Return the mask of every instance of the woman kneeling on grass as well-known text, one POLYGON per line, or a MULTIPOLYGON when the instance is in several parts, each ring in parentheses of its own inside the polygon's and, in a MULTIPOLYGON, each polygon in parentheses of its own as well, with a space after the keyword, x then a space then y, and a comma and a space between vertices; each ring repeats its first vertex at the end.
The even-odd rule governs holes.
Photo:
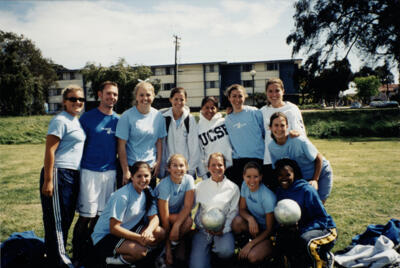
POLYGON ((227 178, 225 177, 224 173, 226 169, 226 162, 223 154, 218 152, 210 154, 208 166, 211 177, 198 183, 195 192, 195 200, 199 205, 196 213, 195 220, 197 232, 193 236, 189 267, 194 268, 207 268, 211 267, 211 255, 212 251, 216 255, 217 259, 229 267, 231 258, 234 253, 234 237, 231 230, 231 225, 232 221, 238 212, 238 205, 240 194, 238 186, 227 178), (207 229, 202 222, 202 218, 207 211, 215 208, 220 210, 224 216, 225 220, 219 230, 211 230, 207 229))
POLYGON ((188 167, 187 161, 183 155, 179 154, 175 154, 170 157, 167 164, 168 172, 170 175, 160 181, 160 183, 156 186, 155 193, 158 199, 158 205, 162 226, 165 230, 166 234, 165 261, 167 265, 173 265, 174 259, 172 248, 178 246, 179 242, 179 249, 181 257, 180 261, 183 261, 184 251, 185 244, 181 240, 185 234, 190 231, 193 223, 191 216, 191 211, 193 206, 195 185, 193 177, 187 173, 188 167))
POLYGON ((243 182, 241 188, 241 195, 239 205, 239 215, 235 217, 232 223, 232 231, 236 234, 246 233, 247 242, 240 251, 238 257, 241 259, 248 260, 250 263, 255 264, 261 262, 272 253, 272 244, 270 238, 273 229, 274 221, 274 213, 273 213, 276 203, 276 199, 275 194, 262 183, 261 167, 256 162, 250 162, 245 165, 243 173, 243 182))
POLYGON ((329 161, 325 159, 322 155, 310 141, 306 137, 300 136, 292 139, 288 133, 288 120, 285 114, 278 112, 271 115, 270 122, 271 135, 273 139, 268 146, 272 162, 273 163, 280 159, 287 158, 297 161, 304 179, 308 181, 310 185, 314 187, 318 192, 319 196, 324 204, 332 189, 333 173, 329 161))
POLYGON ((287 159, 279 159, 275 164, 275 170, 277 179, 279 186, 276 193, 277 200, 290 199, 296 201, 301 210, 301 217, 297 223, 289 225, 281 225, 277 228, 276 241, 276 247, 279 255, 285 255, 288 259, 289 263, 289 267, 307 268, 311 266, 316 267, 334 268, 334 256, 330 251, 333 247, 337 237, 336 225, 332 217, 328 214, 317 193, 314 188, 302 178, 300 169, 295 160, 287 159))
POLYGON ((157 215, 157 208, 155 200, 152 195, 149 185, 151 178, 151 167, 145 162, 137 161, 130 169, 132 183, 129 183, 112 194, 94 229, 92 236, 94 246, 93 259, 99 264, 104 264, 105 260, 109 264, 130 264, 145 257, 150 250, 165 238, 165 232, 159 225, 159 219, 157 215), (146 219, 145 215, 149 216, 146 219))

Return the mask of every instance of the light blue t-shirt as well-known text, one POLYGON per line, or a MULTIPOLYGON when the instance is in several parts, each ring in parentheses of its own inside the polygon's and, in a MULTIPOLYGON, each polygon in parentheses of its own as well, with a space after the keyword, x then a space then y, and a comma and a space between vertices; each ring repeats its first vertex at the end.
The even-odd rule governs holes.
POLYGON ((119 138, 127 141, 126 148, 128 164, 131 166, 138 161, 146 161, 151 167, 155 163, 157 154, 156 143, 158 139, 167 136, 165 120, 161 113, 155 109, 151 107, 150 112, 146 114, 140 113, 135 106, 134 106, 123 113, 118 122, 116 132, 116 136, 119 138))
POLYGON ((172 214, 179 213, 182 208, 184 204, 185 195, 187 191, 195 189, 195 185, 193 177, 189 174, 185 174, 180 184, 175 183, 171 180, 170 175, 161 180, 159 184, 155 187, 155 196, 159 199, 164 200, 168 202, 169 209, 169 213, 172 214))
POLYGON ((116 149, 117 147, 115 133, 119 117, 114 111, 112 115, 103 114, 97 107, 83 114, 79 120, 86 134, 86 140, 82 158, 81 167, 89 170, 101 172, 109 170, 116 170, 116 149))
MULTIPOLYGON (((315 169, 315 160, 317 156, 318 151, 314 145, 305 137, 301 136, 294 138, 288 137, 287 141, 282 145, 277 144, 273 139, 268 146, 272 162, 273 169, 275 166, 275 162, 280 159, 284 158, 288 158, 296 161, 300 168, 304 179, 309 180, 313 177, 315 169)), ((328 164, 327 160, 324 157, 322 167, 323 169, 328 164)))
POLYGON ((244 180, 241 187, 241 197, 245 198, 247 207, 252 216, 253 215, 259 225, 260 224, 265 230, 266 226, 266 214, 273 212, 276 205, 276 197, 274 193, 263 184, 261 182, 258 190, 254 192, 250 191, 250 190, 244 180))
POLYGON ((49 124, 47 135, 52 135, 56 136, 61 139, 58 147, 55 152, 55 157, 54 168, 64 168, 68 169, 79 170, 86 136, 82 128, 78 118, 73 116, 65 111, 63 111, 57 115, 53 117, 49 124))
POLYGON ((233 151, 232 157, 235 159, 244 158, 253 158, 264 159, 264 138, 265 132, 263 124, 263 117, 261 111, 254 107, 248 106, 244 106, 243 110, 238 113, 232 113, 226 116, 225 123, 233 151))
MULTIPOLYGON (((121 222, 121 226, 129 230, 133 228, 146 214, 146 197, 144 192, 138 193, 133 186, 132 183, 129 183, 113 193, 108 201, 104 210, 98 220, 91 236, 94 244, 98 243, 105 236, 110 233, 110 219, 113 218, 121 222)), ((151 216, 157 214, 156 198, 154 198, 151 206, 146 216, 151 216)))

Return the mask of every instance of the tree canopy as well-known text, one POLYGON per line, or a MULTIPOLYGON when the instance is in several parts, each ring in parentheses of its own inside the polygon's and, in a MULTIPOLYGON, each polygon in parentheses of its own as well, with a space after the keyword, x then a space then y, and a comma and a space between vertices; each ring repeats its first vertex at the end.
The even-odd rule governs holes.
MULTIPOLYGON (((144 80, 148 78, 152 75, 151 69, 146 66, 129 66, 124 59, 120 59, 116 64, 106 67, 92 63, 87 63, 82 71, 84 82, 84 84, 91 82, 90 92, 97 100, 97 92, 100 88, 100 85, 105 81, 112 81, 118 83, 119 93, 119 98, 116 107, 116 112, 121 113, 132 106, 133 96, 132 92, 138 82, 138 78, 144 80)), ((157 86, 154 87, 157 91, 157 86)))
POLYGON ((332 101, 335 103, 340 91, 345 91, 348 87, 348 83, 353 79, 353 74, 351 70, 349 61, 346 59, 342 60, 336 60, 330 63, 329 68, 324 69, 317 74, 302 66, 296 74, 296 79, 298 79, 302 96, 303 102, 307 94, 307 99, 314 103, 321 101, 323 99, 329 102, 332 101))
POLYGON ((379 80, 380 79, 375 76, 369 76, 365 77, 355 77, 354 81, 357 87, 357 96, 361 99, 362 99, 364 103, 369 103, 371 97, 376 95, 379 92, 378 89, 381 85, 379 80))
POLYGON ((0 31, 0 115, 24 115, 39 114, 44 112, 44 103, 46 99, 48 89, 54 82, 58 78, 53 68, 51 60, 45 59, 42 55, 40 50, 36 48, 33 42, 23 36, 19 36, 10 32, 0 31))
POLYGON ((370 60, 387 59, 399 66, 400 60, 400 0, 358 0, 354 1, 344 0, 297 0, 295 4, 295 28, 291 34, 287 37, 287 43, 293 46, 292 55, 298 54, 302 50, 309 56, 304 65, 309 67, 311 71, 318 71, 324 69, 327 64, 331 61, 332 57, 337 55, 344 49, 345 52, 343 58, 347 58, 350 51, 353 50, 370 60))

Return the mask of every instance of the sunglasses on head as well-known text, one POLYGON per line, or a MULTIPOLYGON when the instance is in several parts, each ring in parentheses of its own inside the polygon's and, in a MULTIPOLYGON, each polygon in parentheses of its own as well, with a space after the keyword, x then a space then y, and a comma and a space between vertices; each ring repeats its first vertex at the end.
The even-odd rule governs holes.
POLYGON ((80 102, 84 102, 87 100, 84 98, 70 97, 66 98, 66 100, 68 100, 72 102, 77 102, 79 99, 80 102))

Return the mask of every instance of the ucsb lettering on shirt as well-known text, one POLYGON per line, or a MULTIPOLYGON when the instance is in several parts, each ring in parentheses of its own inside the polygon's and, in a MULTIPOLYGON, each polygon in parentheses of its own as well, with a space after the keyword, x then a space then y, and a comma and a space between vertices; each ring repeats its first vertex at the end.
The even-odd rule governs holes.
POLYGON ((225 124, 218 126, 213 129, 211 129, 199 135, 199 137, 201 141, 203 146, 205 146, 223 137, 228 134, 226 129, 225 124))

